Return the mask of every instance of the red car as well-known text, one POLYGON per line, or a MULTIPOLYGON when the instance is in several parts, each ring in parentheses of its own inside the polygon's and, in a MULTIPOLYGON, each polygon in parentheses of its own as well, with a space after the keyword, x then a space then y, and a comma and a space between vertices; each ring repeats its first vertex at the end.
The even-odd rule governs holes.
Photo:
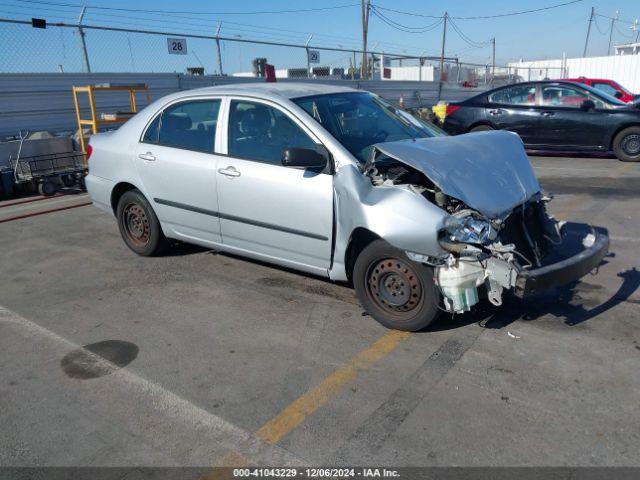
POLYGON ((598 79, 582 77, 577 78, 567 79, 564 80, 585 84, 594 88, 602 91, 626 103, 631 102, 639 96, 630 92, 615 81, 606 79, 598 79))

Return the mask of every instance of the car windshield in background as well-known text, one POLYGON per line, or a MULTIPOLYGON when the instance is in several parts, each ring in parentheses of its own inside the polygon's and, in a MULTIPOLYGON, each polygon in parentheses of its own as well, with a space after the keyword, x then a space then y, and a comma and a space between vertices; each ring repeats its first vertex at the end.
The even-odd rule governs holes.
POLYGON ((418 119, 407 113, 397 109, 376 96, 364 92, 360 93, 330 94, 296 99, 292 100, 327 129, 330 133, 362 163, 366 162, 372 145, 377 143, 409 139, 443 136, 447 134, 434 125, 418 119))

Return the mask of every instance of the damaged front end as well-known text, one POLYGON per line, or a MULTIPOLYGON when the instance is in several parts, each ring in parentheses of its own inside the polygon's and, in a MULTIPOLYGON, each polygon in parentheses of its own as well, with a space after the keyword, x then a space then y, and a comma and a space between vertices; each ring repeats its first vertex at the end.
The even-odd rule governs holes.
POLYGON ((438 228, 438 242, 442 250, 437 254, 428 255, 416 252, 405 252, 412 260, 430 265, 434 270, 434 282, 440 289, 445 309, 453 314, 468 311, 484 293, 492 304, 501 306, 504 291, 511 291, 519 297, 576 280, 596 268, 608 252, 608 236, 606 230, 594 228, 585 224, 558 222, 547 213, 546 206, 550 198, 543 195, 518 136, 506 132, 489 132, 441 139, 409 140, 375 145, 370 158, 364 169, 374 186, 395 186, 412 190, 449 214, 438 228))

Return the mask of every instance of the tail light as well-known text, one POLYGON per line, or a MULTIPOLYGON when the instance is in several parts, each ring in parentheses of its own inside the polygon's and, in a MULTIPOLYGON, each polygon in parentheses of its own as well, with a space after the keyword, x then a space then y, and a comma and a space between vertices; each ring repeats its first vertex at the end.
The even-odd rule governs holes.
POLYGON ((86 159, 87 161, 90 159, 93 149, 91 145, 89 143, 86 147, 86 159))
POLYGON ((446 110, 446 116, 450 116, 451 115, 460 109, 460 106, 458 105, 453 105, 449 104, 451 105, 447 105, 446 110))

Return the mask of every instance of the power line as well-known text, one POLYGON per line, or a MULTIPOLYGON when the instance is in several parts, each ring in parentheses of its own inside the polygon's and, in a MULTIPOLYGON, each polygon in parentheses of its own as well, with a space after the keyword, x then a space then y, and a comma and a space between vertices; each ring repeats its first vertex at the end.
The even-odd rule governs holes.
POLYGON ((453 20, 450 16, 449 18, 449 22, 460 38, 466 43, 471 46, 478 48, 482 48, 490 44, 492 40, 481 42, 477 42, 473 40, 465 34, 462 31, 453 20))
MULTIPOLYGON (((581 2, 584 0, 571 0, 571 1, 540 8, 520 11, 510 12, 499 14, 479 16, 469 16, 465 17, 461 16, 448 16, 449 19, 464 20, 469 20, 486 19, 497 18, 521 15, 549 10, 581 2)), ((414 12, 410 12, 392 9, 376 5, 376 8, 401 14, 413 16, 418 16, 428 18, 442 18, 442 16, 427 15, 414 12)))
POLYGON ((353 7, 359 5, 355 3, 325 7, 320 7, 304 9, 274 10, 250 11, 226 12, 205 12, 183 11, 152 10, 109 7, 51 2, 40 0, 16 0, 21 2, 28 3, 50 5, 71 7, 80 8, 84 6, 88 8, 101 10, 114 11, 120 11, 144 13, 182 14, 201 15, 250 15, 273 14, 298 13, 324 11, 353 7))
POLYGON ((429 25, 421 27, 414 27, 405 25, 395 21, 391 19, 382 13, 377 10, 377 8, 372 5, 372 13, 383 22, 391 27, 406 33, 424 33, 432 30, 436 28, 444 22, 442 17, 437 21, 429 25))

